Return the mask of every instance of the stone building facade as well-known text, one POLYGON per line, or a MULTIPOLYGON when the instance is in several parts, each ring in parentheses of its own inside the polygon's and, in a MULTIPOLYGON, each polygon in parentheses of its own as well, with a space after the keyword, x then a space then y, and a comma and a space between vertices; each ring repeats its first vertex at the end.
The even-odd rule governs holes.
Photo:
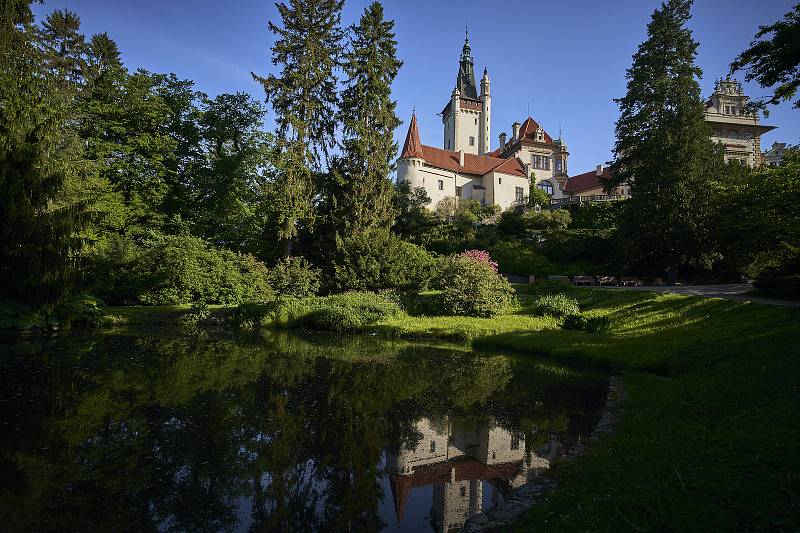
POLYGON ((730 79, 721 79, 716 82, 714 92, 707 102, 705 117, 712 130, 712 140, 723 145, 725 161, 737 161, 752 168, 762 166, 764 162, 761 150, 761 135, 774 129, 776 126, 761 125, 757 114, 750 112, 747 108, 749 98, 744 94, 740 83, 730 79))
POLYGON ((443 126, 443 147, 438 148, 421 144, 416 116, 413 114, 397 167, 398 181, 407 181, 414 187, 423 187, 431 199, 429 206, 433 210, 443 198, 454 197, 475 200, 484 205, 496 204, 503 209, 527 203, 531 185, 544 189, 555 198, 563 198, 567 175, 568 149, 561 139, 555 140, 531 117, 513 124, 511 138, 504 133, 499 134, 499 146, 491 151, 491 85, 488 72, 485 68, 478 89, 476 85, 471 47, 467 38, 462 49, 455 86, 441 114, 443 126))

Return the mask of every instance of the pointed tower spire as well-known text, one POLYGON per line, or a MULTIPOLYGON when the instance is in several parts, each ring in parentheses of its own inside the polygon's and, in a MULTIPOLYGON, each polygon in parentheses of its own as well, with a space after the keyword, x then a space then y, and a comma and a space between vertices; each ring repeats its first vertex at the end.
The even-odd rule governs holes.
POLYGON ((465 40, 460 58, 459 69, 456 82, 456 87, 459 91, 462 97, 477 99, 478 96, 474 73, 474 65, 468 37, 468 29, 466 29, 465 36, 465 40))
POLYGON ((423 150, 422 147, 415 113, 413 113, 410 125, 400 158, 424 158, 423 150))

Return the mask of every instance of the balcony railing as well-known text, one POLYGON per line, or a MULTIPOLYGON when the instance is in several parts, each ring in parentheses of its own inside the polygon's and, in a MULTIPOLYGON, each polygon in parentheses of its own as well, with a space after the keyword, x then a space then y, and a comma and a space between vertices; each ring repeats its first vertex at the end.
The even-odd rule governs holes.
POLYGON ((589 195, 587 196, 575 196, 555 199, 551 199, 551 207, 558 207, 568 205, 573 205, 590 202, 599 202, 619 200, 629 197, 625 195, 589 195))

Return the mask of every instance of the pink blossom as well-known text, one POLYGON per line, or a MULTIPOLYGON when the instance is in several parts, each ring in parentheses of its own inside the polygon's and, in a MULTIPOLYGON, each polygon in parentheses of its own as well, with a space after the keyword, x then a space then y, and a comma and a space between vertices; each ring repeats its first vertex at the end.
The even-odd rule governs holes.
POLYGON ((481 250, 468 250, 457 255, 460 257, 464 257, 472 260, 478 262, 488 264, 496 273, 498 270, 498 263, 492 260, 488 252, 481 250))

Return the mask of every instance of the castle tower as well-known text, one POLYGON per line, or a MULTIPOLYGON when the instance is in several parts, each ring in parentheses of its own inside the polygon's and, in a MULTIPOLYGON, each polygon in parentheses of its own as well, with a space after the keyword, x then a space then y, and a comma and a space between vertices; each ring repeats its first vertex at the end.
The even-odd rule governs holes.
POLYGON ((444 139, 443 148, 447 150, 483 155, 489 151, 490 141, 490 130, 489 119, 490 113, 489 78, 486 70, 481 81, 481 95, 478 95, 474 72, 474 64, 467 34, 462 50, 455 86, 450 100, 441 113, 444 129, 444 139))
POLYGON ((412 188, 424 186, 424 178, 422 175, 422 169, 424 165, 424 155, 415 113, 413 113, 410 124, 400 157, 397 163, 397 174, 398 182, 408 181, 412 188))

